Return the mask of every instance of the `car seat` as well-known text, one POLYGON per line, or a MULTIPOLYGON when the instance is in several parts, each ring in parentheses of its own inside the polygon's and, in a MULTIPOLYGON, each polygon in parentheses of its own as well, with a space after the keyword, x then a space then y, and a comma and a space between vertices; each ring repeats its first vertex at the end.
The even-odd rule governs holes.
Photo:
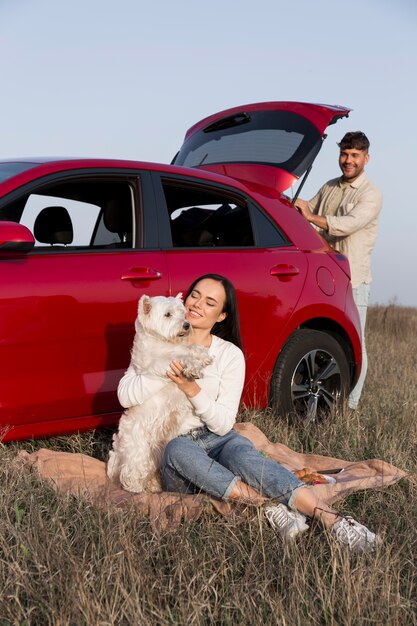
POLYGON ((109 232, 116 233, 119 237, 121 241, 110 245, 113 247, 132 247, 132 230, 132 210, 130 205, 122 202, 118 198, 109 200, 105 205, 103 211, 103 219, 104 225, 109 232))
POLYGON ((73 227, 70 215, 65 207, 59 206, 50 206, 42 209, 36 218, 34 225, 34 234, 35 238, 38 242, 53 245, 57 244, 66 245, 71 244, 73 240, 73 227))

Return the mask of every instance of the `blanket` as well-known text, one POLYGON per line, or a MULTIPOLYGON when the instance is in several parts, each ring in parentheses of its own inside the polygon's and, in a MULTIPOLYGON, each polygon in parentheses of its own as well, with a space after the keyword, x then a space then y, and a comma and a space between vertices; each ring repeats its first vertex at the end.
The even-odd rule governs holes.
MULTIPOLYGON (((59 452, 44 448, 32 453, 23 451, 18 454, 19 461, 25 470, 35 470, 41 479, 46 481, 61 493, 86 496, 99 506, 108 505, 121 509, 131 505, 145 515, 149 516, 153 526, 159 529, 174 527, 183 519, 196 520, 206 508, 213 509, 225 516, 230 515, 240 507, 234 503, 221 501, 204 494, 188 495, 164 492, 158 493, 131 493, 110 482, 106 474, 106 463, 83 454, 59 452)), ((296 472, 305 468, 310 468, 305 472, 299 474, 314 475, 314 471, 323 474, 344 468, 342 472, 331 473, 332 483, 314 484, 310 487, 328 506, 357 490, 380 489, 393 484, 407 475, 404 471, 379 459, 356 461, 349 461, 333 457, 298 453, 283 444, 271 442, 260 429, 250 423, 239 423, 234 426, 238 432, 252 441, 256 448, 292 471, 296 472)))

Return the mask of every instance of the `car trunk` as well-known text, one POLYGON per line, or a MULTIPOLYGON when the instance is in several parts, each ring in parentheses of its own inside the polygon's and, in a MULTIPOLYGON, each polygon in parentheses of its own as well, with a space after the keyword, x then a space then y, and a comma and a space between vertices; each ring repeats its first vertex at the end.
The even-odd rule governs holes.
POLYGON ((308 171, 321 148, 326 128, 341 118, 349 115, 349 109, 341 106, 288 102, 268 102, 237 107, 220 112, 202 120, 188 130, 183 145, 172 162, 177 165, 199 168, 222 174, 240 181, 265 195, 274 197, 290 187, 308 171))

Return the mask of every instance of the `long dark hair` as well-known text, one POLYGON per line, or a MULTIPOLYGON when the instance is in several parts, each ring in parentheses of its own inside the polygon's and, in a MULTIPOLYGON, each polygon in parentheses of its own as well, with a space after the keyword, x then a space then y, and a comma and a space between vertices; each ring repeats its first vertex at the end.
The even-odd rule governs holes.
POLYGON ((205 279, 210 279, 218 282, 222 284, 224 288, 226 297, 222 313, 223 312, 227 313, 225 319, 220 322, 216 322, 211 331, 212 334, 232 343, 242 350, 242 343, 240 329, 240 324, 236 292, 235 288, 229 279, 221 275, 209 273, 196 278, 188 289, 184 299, 184 303, 194 289, 198 282, 205 279))

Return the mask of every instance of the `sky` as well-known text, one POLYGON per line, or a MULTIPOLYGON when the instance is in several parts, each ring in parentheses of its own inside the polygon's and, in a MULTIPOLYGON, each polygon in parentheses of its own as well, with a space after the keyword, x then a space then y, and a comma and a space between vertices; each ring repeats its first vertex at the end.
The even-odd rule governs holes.
POLYGON ((367 175, 383 192, 384 202, 372 263, 373 279, 371 295, 372 304, 417 306, 417 201, 413 183, 417 177, 417 137, 415 113, 417 98, 417 1, 409 0, 352 0, 348 3, 326 0, 211 0, 207 3, 190 0, 116 0, 0 0, 0 56, 2 60, 0 114, 0 158, 32 156, 74 156, 122 158, 169 163, 182 143, 186 130, 200 119, 227 108, 255 102, 279 100, 340 104, 352 109, 351 115, 328 128, 328 136, 300 196, 309 199, 325 181, 339 175, 337 142, 350 130, 363 130, 371 143, 367 175))

